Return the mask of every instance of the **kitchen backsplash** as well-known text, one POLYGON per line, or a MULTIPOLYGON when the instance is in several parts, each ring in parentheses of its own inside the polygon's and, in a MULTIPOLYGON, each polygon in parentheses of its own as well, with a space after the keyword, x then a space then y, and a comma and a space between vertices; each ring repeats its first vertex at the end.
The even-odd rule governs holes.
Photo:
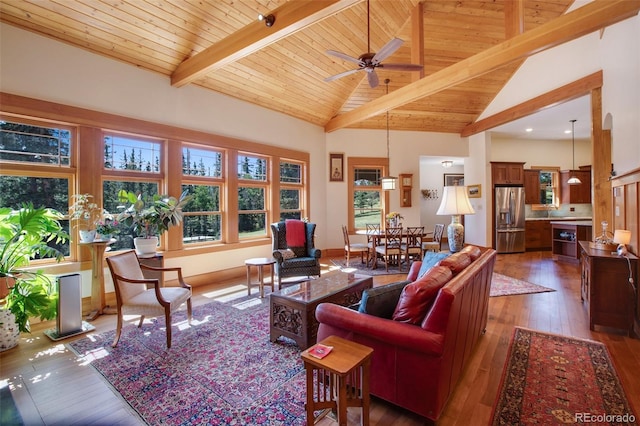
POLYGON ((549 217, 552 218, 559 217, 564 218, 569 217, 588 218, 592 218, 592 208, 591 204, 562 204, 558 210, 532 210, 530 205, 525 205, 525 218, 545 218, 549 217), (569 211, 572 207, 575 211, 569 211))

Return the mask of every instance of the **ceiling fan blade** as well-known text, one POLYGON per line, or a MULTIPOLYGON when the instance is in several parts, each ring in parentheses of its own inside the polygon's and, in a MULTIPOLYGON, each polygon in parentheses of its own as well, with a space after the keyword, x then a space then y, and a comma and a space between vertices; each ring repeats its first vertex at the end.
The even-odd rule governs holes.
POLYGON ((355 69, 347 71, 328 77, 323 80, 326 82, 330 82, 349 75, 363 70, 365 68, 358 68, 360 69, 355 69))
POLYGON ((347 61, 355 63, 361 66, 364 66, 364 62, 359 59, 350 56, 340 52, 332 50, 327 50, 326 52, 327 54, 335 56, 344 60, 347 61))
POLYGON ((370 71, 368 70, 367 74, 368 82, 371 88, 374 88, 378 86, 379 82, 379 80, 375 70, 371 69, 370 71))
POLYGON ((392 54, 402 45, 404 41, 398 38, 394 38, 381 48, 375 55, 372 59, 372 64, 376 65, 388 57, 392 54))
POLYGON ((410 71, 420 71, 424 68, 423 65, 415 64, 410 64, 390 63, 386 63, 384 64, 379 64, 378 66, 379 68, 383 68, 387 70, 410 71))

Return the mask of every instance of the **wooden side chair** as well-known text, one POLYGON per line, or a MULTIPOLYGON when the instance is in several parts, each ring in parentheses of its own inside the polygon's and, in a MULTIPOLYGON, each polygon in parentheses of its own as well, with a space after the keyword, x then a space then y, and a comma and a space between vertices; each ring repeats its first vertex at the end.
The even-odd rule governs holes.
POLYGON ((445 225, 443 224, 436 224, 434 228, 433 234, 432 241, 423 241, 422 246, 423 258, 427 251, 431 251, 440 252, 441 250, 441 243, 444 229, 445 225))
POLYGON ((382 239, 380 236, 381 228, 381 224, 376 224, 366 223, 366 227, 367 245, 369 249, 369 258, 367 264, 369 264, 369 261, 373 262, 371 266, 375 266, 375 262, 377 262, 376 246, 379 246, 382 239))
POLYGON ((377 255, 382 258, 385 264, 386 271, 388 271, 389 264, 394 263, 398 264, 400 268, 401 257, 403 252, 402 245, 403 227, 392 227, 386 229, 384 236, 384 245, 378 246, 375 249, 377 255))
POLYGON ((367 244, 361 243, 350 243, 348 231, 347 227, 343 224, 342 229, 344 242, 345 258, 346 266, 349 267, 350 261, 350 257, 351 253, 360 254, 362 263, 365 264, 365 253, 366 255, 366 261, 368 264, 369 254, 369 248, 367 244))
POLYGON ((184 282, 180 267, 166 268, 156 268, 140 264, 137 256, 133 250, 107 257, 107 263, 114 283, 117 303, 117 328, 112 347, 116 346, 121 335, 124 315, 140 315, 139 328, 142 324, 145 316, 154 317, 165 316, 166 338, 167 348, 171 348, 171 315, 186 301, 189 324, 192 318, 191 287, 184 282), (158 279, 144 279, 143 269, 161 272, 166 271, 173 271, 178 273, 179 287, 162 287, 158 279))
POLYGON ((405 235, 406 235, 405 241, 403 245, 404 253, 404 258, 408 265, 410 265, 410 261, 417 260, 421 260, 423 252, 423 245, 422 240, 424 233, 424 226, 418 227, 407 227, 405 235))

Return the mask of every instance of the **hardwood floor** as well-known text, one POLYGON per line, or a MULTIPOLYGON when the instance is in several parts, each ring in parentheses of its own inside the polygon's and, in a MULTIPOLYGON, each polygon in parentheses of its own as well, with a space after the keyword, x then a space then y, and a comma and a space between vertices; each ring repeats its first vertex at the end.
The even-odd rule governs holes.
MULTIPOLYGON (((520 254, 498 255, 494 271, 558 290, 552 292, 515 296, 495 297, 490 299, 487 333, 480 341, 459 383, 439 421, 438 425, 456 425, 485 424, 489 422, 514 326, 521 326, 548 332, 601 341, 607 345, 628 398, 636 414, 640 416, 640 340, 630 338, 614 332, 589 331, 586 311, 580 300, 580 266, 553 261, 549 252, 529 252, 520 254)), ((91 425, 133 425, 144 424, 137 416, 90 366, 79 363, 73 353, 64 346, 72 339, 55 342, 51 341, 41 332, 56 325, 51 322, 34 325, 32 335, 23 335, 18 347, 0 354, 0 383, 8 384, 26 425, 91 425)), ((424 419, 374 398, 371 411, 371 425, 421 425, 426 423, 424 419)), ((194 304, 204 304, 219 296, 235 291, 246 291, 245 277, 234 281, 195 289, 194 304)), ((115 316, 103 315, 93 322, 99 332, 115 328, 115 316)), ((374 276, 375 286, 396 281, 400 275, 374 276)), ((324 418, 321 424, 333 424, 330 419, 324 418)))

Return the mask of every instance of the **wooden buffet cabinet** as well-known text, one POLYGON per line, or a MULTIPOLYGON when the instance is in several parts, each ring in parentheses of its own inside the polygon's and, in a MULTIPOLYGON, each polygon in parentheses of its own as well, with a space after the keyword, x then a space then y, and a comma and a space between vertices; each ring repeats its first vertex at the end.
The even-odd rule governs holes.
POLYGON ((595 325, 625 330, 629 335, 634 335, 634 318, 635 306, 640 306, 640 296, 637 291, 638 263, 638 258, 630 253, 625 257, 618 256, 615 252, 591 249, 588 241, 579 241, 581 256, 581 298, 587 307, 590 329, 594 330, 595 325), (633 280, 633 286, 629 281, 630 276, 633 280))

